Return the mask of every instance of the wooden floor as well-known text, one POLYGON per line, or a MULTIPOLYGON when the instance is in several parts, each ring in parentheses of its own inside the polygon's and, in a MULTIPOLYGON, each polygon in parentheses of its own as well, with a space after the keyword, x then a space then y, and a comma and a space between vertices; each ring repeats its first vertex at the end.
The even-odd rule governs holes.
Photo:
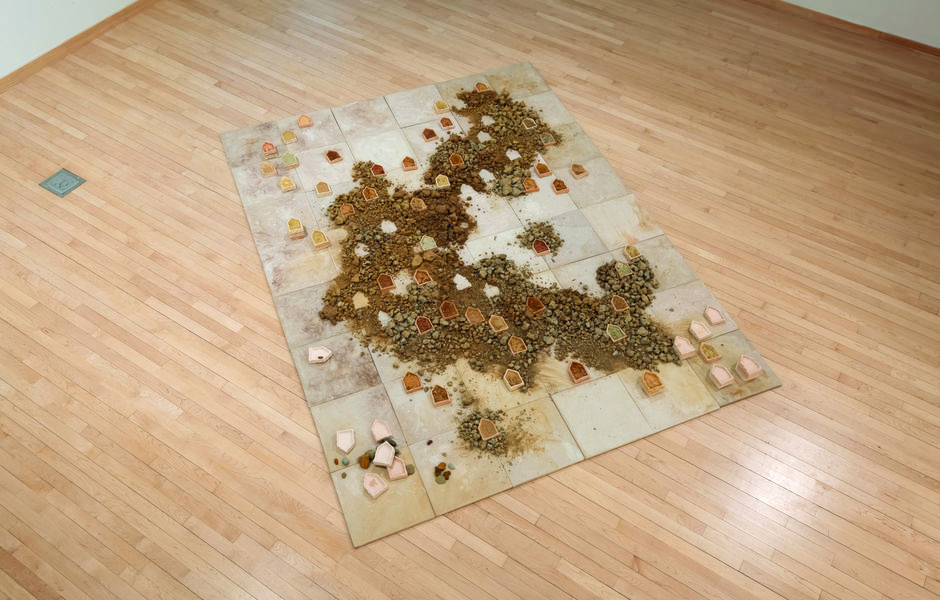
POLYGON ((940 584, 940 59, 802 20, 738 0, 529 1, 505 2, 158 0, 145 11, 0 95, 0 595, 15 598, 406 598, 788 598, 857 600, 938 598, 940 584), (785 383, 782 387, 354 551, 217 135, 221 131, 413 87, 530 59, 785 383), (36 184, 63 166, 89 181, 62 200, 36 184))

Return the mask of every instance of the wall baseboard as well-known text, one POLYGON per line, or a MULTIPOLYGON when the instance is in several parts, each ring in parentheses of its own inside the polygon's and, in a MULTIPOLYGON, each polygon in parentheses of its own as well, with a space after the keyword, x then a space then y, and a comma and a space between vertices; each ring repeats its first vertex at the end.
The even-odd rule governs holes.
POLYGON ((889 42, 916 50, 931 55, 940 56, 940 48, 858 24, 807 8, 789 3, 782 0, 746 0, 746 1, 823 24, 868 37, 889 42))
POLYGON ((0 79, 0 93, 9 88, 48 65, 56 61, 141 11, 156 1, 154 0, 136 0, 136 1, 94 25, 70 38, 59 45, 0 79))

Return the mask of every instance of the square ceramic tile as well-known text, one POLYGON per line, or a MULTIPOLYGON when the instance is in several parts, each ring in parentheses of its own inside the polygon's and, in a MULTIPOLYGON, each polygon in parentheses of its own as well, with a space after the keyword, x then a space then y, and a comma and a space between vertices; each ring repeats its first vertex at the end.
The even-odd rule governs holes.
POLYGON ((403 159, 407 156, 414 156, 414 152, 400 130, 396 129, 385 132, 358 137, 348 137, 348 143, 355 161, 370 161, 381 165, 387 170, 400 167, 403 159))
MULTIPOLYGON (((324 447, 324 454, 354 545, 360 545, 499 492, 779 384, 778 379, 619 178, 616 172, 531 65, 524 63, 325 110, 308 111, 314 125, 300 129, 296 115, 222 134, 223 146, 301 383, 324 447), (752 356, 765 371, 750 383, 736 377, 731 386, 718 391, 708 380, 708 368, 699 358, 658 366, 666 390, 649 398, 638 384, 641 372, 629 369, 610 375, 587 364, 588 380, 576 384, 568 372, 570 357, 556 358, 542 338, 534 337, 527 350, 534 359, 521 389, 510 390, 503 379, 507 366, 496 361, 482 372, 471 369, 465 357, 432 369, 384 352, 375 338, 370 345, 353 338, 349 325, 320 320, 324 294, 338 274, 348 226, 330 221, 327 210, 339 196, 355 189, 351 168, 358 159, 381 163, 393 189, 423 190, 430 157, 447 137, 465 135, 469 120, 454 113, 436 114, 433 101, 442 99, 450 106, 463 106, 456 96, 460 89, 472 89, 477 81, 526 103, 552 125, 562 140, 538 157, 554 171, 551 177, 536 178, 540 191, 513 199, 474 191, 464 184, 456 191, 478 224, 466 243, 448 246, 463 263, 455 273, 469 278, 476 262, 498 254, 529 270, 529 283, 542 290, 576 289, 600 297, 595 272, 600 265, 622 259, 625 245, 635 244, 651 265, 659 284, 647 313, 673 335, 688 335, 690 320, 702 320, 708 304, 720 309, 727 322, 712 327, 711 343, 723 354, 719 363, 732 369, 740 353, 752 356), (474 409, 502 410, 520 428, 510 436, 522 453, 498 457, 469 446, 455 435, 461 419, 474 409), (375 445, 369 430, 376 417, 389 424, 401 456, 416 472, 403 480, 390 481, 385 467, 360 468, 357 458, 375 445), (537 256, 530 246, 522 247, 516 237, 533 221, 549 221, 564 240, 556 255, 537 256), (358 439, 346 466, 334 441, 337 429, 352 428, 358 439), (279 156, 268 160, 276 169, 273 177, 262 176, 262 142, 275 143, 279 156), (386 483, 387 490, 374 500, 362 486, 367 473, 386 483), (327 362, 310 364, 309 347, 325 346, 334 354, 327 362), (297 217, 306 229, 304 239, 289 240, 287 221, 297 217), (418 375, 422 389, 406 394, 402 379, 409 370, 418 375), (435 384, 446 389, 451 403, 435 407, 430 395, 435 384), (433 467, 443 461, 451 472, 450 480, 438 484, 433 467), (309 236, 316 229, 324 233, 330 245, 315 250, 309 236), (281 176, 291 177, 298 189, 284 194, 279 184, 281 176), (570 192, 555 195, 551 184, 557 177, 565 182, 570 192), (287 169, 283 159, 288 150, 298 158, 299 168, 287 169), (405 171, 401 161, 406 155, 416 159, 418 169, 405 171), (589 171, 579 180, 570 171, 576 161, 589 171), (281 134, 290 128, 298 141, 285 145, 281 134), (442 130, 442 115, 456 122, 453 131, 442 130), (343 160, 330 164, 325 154, 335 149, 343 160), (330 185, 329 193, 318 195, 315 188, 319 181, 330 185), (438 138, 427 143, 421 134, 427 127, 438 138)), ((404 300, 415 268, 407 265, 391 275, 397 287, 387 293, 404 300)), ((451 299, 461 307, 473 302, 488 318, 496 305, 472 296, 472 291, 453 291, 451 299)), ((485 291, 489 297, 510 291, 496 282, 485 291)), ((434 317, 441 330, 462 326, 462 319, 445 324, 434 317)), ((493 139, 481 134, 474 142, 485 145, 493 139)), ((483 171, 483 182, 492 182, 495 174, 483 171)), ((434 268, 436 282, 446 276, 434 268)), ((392 317, 379 313, 381 324, 392 317)))
POLYGON ((579 447, 552 399, 547 397, 508 410, 507 415, 511 418, 519 418, 526 432, 533 435, 535 440, 525 453, 508 459, 506 469, 513 485, 518 485, 578 462, 584 458, 579 447))
POLYGON ((422 87, 385 96, 386 101, 400 127, 405 127, 437 119, 445 115, 437 113, 434 103, 442 98, 436 87, 432 85, 422 87))
MULTIPOLYGON (((350 536, 354 545, 359 546, 430 519, 435 516, 422 479, 417 473, 400 480, 389 481, 386 468, 372 465, 365 471, 356 464, 331 474, 334 486, 348 526, 350 536), (364 490, 363 481, 366 473, 374 473, 388 485, 387 491, 374 499, 364 490)), ((403 459, 414 461, 409 450, 405 447, 402 452, 403 459)))
POLYGON ((506 459, 492 456, 468 449, 453 431, 447 434, 434 436, 431 446, 422 441, 409 446, 414 459, 417 472, 423 481, 435 513, 441 515, 461 507, 510 488, 512 483, 506 468, 506 459), (442 462, 454 466, 449 480, 444 483, 437 483, 435 479, 434 467, 442 462))
POLYGON ((292 354, 308 403, 311 407, 379 385, 381 381, 370 354, 361 347, 358 341, 346 334, 341 334, 329 338, 319 339, 291 349, 292 354), (308 359, 308 348, 312 347, 325 347, 332 351, 333 355, 327 362, 311 364, 308 359))
POLYGON ((617 375, 651 427, 657 431, 670 427, 719 408, 718 404, 702 379, 688 364, 677 365, 670 363, 660 365, 658 374, 664 386, 664 390, 650 397, 643 389, 640 382, 641 372, 627 369, 617 375))
POLYGON ((650 426, 636 404, 626 390, 621 380, 615 375, 608 375, 597 379, 593 379, 553 395, 553 399, 585 457, 594 456, 648 435, 654 431, 650 426))
POLYGON ((662 230, 653 222, 648 214, 636 201, 634 197, 630 196, 619 198, 584 207, 581 210, 607 248, 612 250, 647 239, 662 235, 662 230))
POLYGON ((350 465, 357 464, 358 457, 369 450, 375 448, 378 442, 374 438, 371 431, 374 421, 379 420, 386 424, 399 447, 406 448, 404 438, 391 403, 382 385, 377 385, 340 398, 314 405, 311 409, 324 451, 329 471, 338 471, 345 468, 341 461, 346 456, 350 465), (348 453, 344 453, 336 444, 336 431, 353 429, 355 437, 355 445, 348 453))
POLYGON ((530 63, 520 63, 485 72, 485 76, 490 85, 496 90, 509 92, 511 97, 515 99, 520 99, 551 90, 541 76, 530 63))
POLYGON ((721 357, 716 363, 724 366, 732 373, 733 381, 729 386, 719 389, 707 377, 712 364, 707 364, 698 355, 686 361, 703 381, 717 402, 722 406, 780 386, 781 382, 763 358, 738 329, 706 340, 711 345, 717 350, 721 357), (743 380, 735 368, 742 354, 752 358, 761 366, 762 374, 748 381, 743 380))
POLYGON ((333 115, 341 131, 347 139, 377 134, 385 131, 398 129, 398 125, 388 105, 383 97, 378 97, 348 104, 332 109, 333 115))
POLYGON ((659 283, 659 290, 665 290, 697 279, 697 275, 692 268, 678 252, 665 235, 662 235, 636 243, 635 246, 647 260, 659 283))

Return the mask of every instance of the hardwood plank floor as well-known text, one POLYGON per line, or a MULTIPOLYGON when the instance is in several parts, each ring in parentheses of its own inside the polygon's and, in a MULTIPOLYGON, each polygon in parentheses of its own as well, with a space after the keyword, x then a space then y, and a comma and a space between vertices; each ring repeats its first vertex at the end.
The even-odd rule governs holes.
POLYGON ((0 94, 0 596, 15 598, 697 598, 926 599, 940 592, 940 58, 795 18, 742 0, 546 2, 288 2, 284 0, 159 0, 133 18, 0 94), (218 137, 220 131, 405 89, 524 60, 533 63, 785 383, 777 389, 353 551, 218 137), (36 184, 63 166, 89 181, 62 200, 36 184))

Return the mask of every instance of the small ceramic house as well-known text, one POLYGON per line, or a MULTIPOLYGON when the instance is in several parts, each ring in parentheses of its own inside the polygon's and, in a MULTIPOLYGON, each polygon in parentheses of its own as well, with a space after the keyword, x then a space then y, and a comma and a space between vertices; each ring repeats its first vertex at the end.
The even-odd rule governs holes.
POLYGON ((374 457, 372 461, 374 465, 387 467, 390 466, 395 456, 395 447, 388 443, 388 441, 384 441, 376 447, 374 457))
POLYGON ((294 169, 299 166, 299 162, 296 156, 292 152, 288 152, 283 155, 282 160, 285 169, 294 169))
POLYGON ((344 429, 336 431, 336 447, 344 454, 348 454, 355 446, 355 429, 344 429))
POLYGON ((643 256, 637 247, 632 245, 626 245, 623 251, 624 256, 631 261, 635 260, 643 256))
POLYGON ((509 338, 508 342, 508 346, 510 351, 512 355, 516 355, 523 352, 527 351, 527 346, 524 340, 520 337, 514 335, 509 338))
POLYGON ((419 242, 419 246, 422 251, 428 251, 437 248, 437 245, 434 239, 429 236, 425 235, 420 238, 419 242))
POLYGON ((367 472, 363 477, 363 486, 367 493, 374 499, 378 498, 382 494, 388 489, 388 485, 377 473, 367 472))
POLYGON ((439 385, 434 385, 430 393, 432 403, 434 407, 440 407, 451 403, 451 399, 447 390, 447 389, 439 385))
POLYGON ((267 159, 276 158, 278 155, 278 151, 276 147, 273 143, 269 142, 264 142, 262 145, 262 153, 264 158, 267 159))
POLYGON ((489 86, 482 82, 476 82, 474 88, 476 92, 480 92, 481 93, 490 91, 490 90, 489 86))
POLYGON ((539 187, 536 182, 533 178, 528 177, 523 180, 523 184, 524 190, 526 194, 531 194, 539 191, 539 187))
POLYGON ((365 187, 362 191, 362 195, 364 200, 368 201, 375 200, 378 196, 377 191, 373 188, 369 187, 365 187))
POLYGON ((465 163, 461 155, 457 153, 452 153, 449 157, 449 162, 452 167, 457 167, 464 166, 465 163))
POLYGON ((454 128, 454 124, 452 120, 448 117, 442 117, 440 120, 440 125, 442 129, 446 131, 450 130, 454 128))
POLYGON ((347 217, 353 216, 355 213, 355 207, 350 203, 346 202, 340 206, 340 213, 347 217))
POLYGON ((380 291, 385 292, 395 289, 396 286, 394 281, 391 276, 385 273, 381 273, 377 278, 377 281, 380 291))
POLYGON ((392 437, 391 431, 387 424, 383 421, 375 419, 371 426, 371 432, 375 442, 380 442, 388 438, 392 437))
POLYGON ((699 355, 705 363, 714 363, 721 359, 721 355, 713 345, 704 342, 699 345, 698 353, 699 355))
POLYGON ((387 467, 387 473, 391 481, 394 481, 406 478, 408 477, 407 467, 404 461, 400 457, 396 456, 393 459, 392 464, 387 467))
POLYGON ((763 369, 757 361, 749 356, 741 354, 734 370, 743 381, 750 381, 762 375, 763 369))
POLYGON ((536 256, 543 256, 551 253, 551 249, 546 242, 540 239, 535 239, 533 242, 533 250, 536 256))
POLYGON ((422 285, 429 283, 433 281, 428 271, 421 269, 417 269, 414 274, 414 279, 417 285, 421 286, 422 285))
POLYGON ((700 342, 710 337, 711 333, 710 329, 703 323, 694 319, 690 324, 689 331, 695 340, 700 342))
POLYGON ((279 184, 281 191, 285 193, 293 191, 297 188, 294 182, 291 178, 285 176, 280 179, 279 184))
POLYGON ((648 396, 652 396, 660 393, 664 391, 665 387, 661 379, 656 373, 646 370, 641 376, 640 380, 641 386, 648 396))
POLYGON ((559 179, 555 179, 552 184, 552 188, 555 194, 561 194, 568 193, 569 189, 563 180, 559 179))
POLYGON ((455 304, 451 301, 445 300, 440 304, 439 310, 441 317, 445 320, 450 320, 458 317, 459 313, 455 304))
POLYGON ((426 203, 419 197, 415 196, 411 198, 410 205, 413 211, 421 211, 426 209, 427 207, 426 203))
POLYGON ((314 230, 311 235, 311 240, 314 248, 318 250, 326 248, 331 245, 329 238, 320 230, 314 230))
POLYGON ((527 117, 522 120, 522 125, 526 130, 530 130, 536 128, 537 124, 535 120, 531 118, 527 117))
POLYGON ((437 114, 443 114, 449 112, 449 108, 448 103, 441 99, 439 99, 434 102, 434 109, 437 114))
POLYGON ((415 325, 420 335, 426 334, 434 328, 429 318, 422 316, 418 316, 415 321, 415 325))
POLYGON ((323 181, 321 181, 316 184, 315 188, 316 194, 318 198, 323 197, 329 196, 332 192, 329 184, 323 181))
POLYGON ((722 364, 713 364, 708 373, 708 379, 714 384, 717 389, 721 389, 730 385, 733 383, 733 376, 730 370, 722 364))
POLYGON ((590 375, 585 366, 585 365, 578 361, 572 360, 569 364, 568 371, 569 375, 574 383, 577 384, 581 383, 589 379, 590 375))
POLYGON ((626 335, 622 328, 614 324, 609 324, 606 329, 606 333, 612 342, 618 343, 624 339, 626 335))
POLYGON ((437 133, 433 129, 429 128, 425 128, 422 132, 422 137, 425 142, 430 142, 438 139, 437 133))
POLYGON ((465 312, 465 317, 470 324, 473 325, 479 324, 484 322, 485 318, 482 312, 478 309, 474 307, 468 307, 465 312))
POLYGON ((417 169, 417 164, 414 158, 410 157, 411 156, 406 156, 402 161, 402 167, 404 171, 412 171, 417 169))
POLYGON ((725 323, 725 319, 720 310, 715 307, 709 305, 705 309, 703 315, 708 323, 711 325, 720 325, 725 323))
POLYGON ((581 179, 585 177, 589 174, 588 170, 582 165, 578 163, 573 163, 570 167, 570 172, 572 176, 576 179, 581 179))
POLYGON ((492 420, 482 417, 478 425, 478 432, 484 442, 499 436, 499 432, 492 420))
POLYGON ((330 349, 323 346, 308 347, 308 364, 322 364, 332 359, 333 353, 330 349))
POLYGON ((547 164, 539 162, 535 165, 534 169, 536 174, 539 178, 550 176, 552 173, 551 169, 549 168, 547 164))
POLYGON ((330 164, 334 164, 339 162, 343 160, 339 152, 335 150, 328 150, 325 154, 326 159, 330 164))
POLYGON ((291 130, 287 130, 282 133, 282 141, 286 144, 292 144, 297 142, 297 137, 295 133, 291 130))
POLYGON ((616 313, 622 312, 628 309, 629 305, 627 301, 620 295, 613 295, 610 302, 613 309, 616 313))
POLYGON ((489 324, 491 328, 494 333, 499 333, 508 329, 508 326, 504 318, 498 315, 492 315, 489 319, 489 324))
POLYGON ((438 174, 435 179, 435 185, 439 188, 446 188, 450 186, 449 178, 442 174, 438 174))
POLYGON ((423 386, 420 377, 416 374, 410 371, 405 374, 402 380, 403 386, 407 395, 423 389, 423 386))
POLYGON ((299 219, 292 218, 288 220, 288 236, 290 240, 303 239, 306 235, 306 231, 299 219))
POLYGON ((370 170, 373 176, 380 177, 386 174, 384 167, 379 164, 373 164, 370 170))
POLYGON ((307 114, 303 114, 298 117, 298 127, 303 128, 311 127, 313 124, 312 120, 307 114))
POLYGON ((618 260, 615 264, 615 268, 617 275, 621 278, 627 277, 633 273, 632 269, 629 264, 618 260))
POLYGON ((556 141, 554 137, 549 133, 545 133, 541 135, 540 140, 544 146, 551 146, 555 145, 556 141))
POLYGON ((503 380, 506 386, 509 391, 514 391, 524 386, 524 381, 519 372, 512 369, 507 369, 503 376, 503 380))
POLYGON ((527 310, 532 316, 536 316, 544 311, 546 307, 542 301, 538 297, 529 296, 526 300, 526 306, 527 310))
POLYGON ((271 162, 264 162, 261 166, 261 173, 264 178, 276 176, 277 174, 277 170, 275 164, 271 162))
POLYGON ((674 340, 673 348, 676 354, 682 359, 688 359, 697 354, 696 350, 693 344, 684 336, 677 336, 674 340))

